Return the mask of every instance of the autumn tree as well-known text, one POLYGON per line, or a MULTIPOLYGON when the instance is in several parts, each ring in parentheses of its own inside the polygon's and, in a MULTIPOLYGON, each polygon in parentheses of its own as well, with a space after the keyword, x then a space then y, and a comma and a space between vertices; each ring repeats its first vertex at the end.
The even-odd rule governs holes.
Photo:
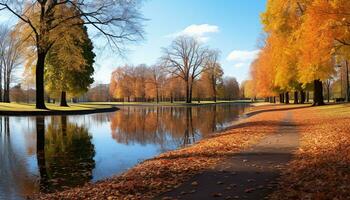
POLYGON ((166 79, 166 75, 164 70, 162 66, 158 65, 152 65, 149 71, 149 77, 147 82, 152 85, 156 94, 156 100, 157 104, 159 102, 160 94, 162 87, 163 86, 166 79))
POLYGON ((46 87, 49 93, 53 94, 61 97, 60 106, 68 106, 66 98, 67 98, 67 92, 73 96, 86 92, 88 88, 93 81, 92 75, 94 71, 93 64, 95 55, 92 51, 93 48, 92 43, 88 36, 86 28, 82 26, 75 26, 76 29, 82 29, 80 30, 76 30, 72 29, 64 35, 65 39, 57 42, 55 47, 51 48, 46 59, 45 72, 45 81, 47 82, 46 87), (82 32, 78 35, 76 33, 78 32, 82 32))
POLYGON ((22 33, 24 38, 30 38, 26 42, 27 47, 31 48, 36 54, 36 108, 42 109, 46 109, 44 98, 44 70, 46 57, 50 49, 54 47, 71 28, 75 26, 80 26, 85 24, 95 29, 98 35, 102 35, 109 44, 119 51, 123 43, 127 41, 135 41, 142 37, 142 25, 140 24, 142 18, 139 12, 139 0, 119 0, 121 1, 107 0, 96 1, 88 0, 46 0, 26 1, 12 0, 14 1, 0 0, 0 10, 7 10, 16 16, 20 21, 17 32, 22 33), (70 12, 72 8, 75 12, 70 12))
POLYGON ((222 98, 227 99, 225 100, 229 100, 238 99, 239 98, 240 88, 238 81, 233 77, 227 77, 223 78, 223 85, 222 83, 223 94, 222 98))
POLYGON ((217 100, 217 93, 218 87, 222 82, 223 70, 221 67, 219 61, 218 63, 219 57, 219 51, 215 51, 213 50, 208 52, 208 60, 204 68, 201 79, 203 82, 203 84, 206 84, 208 89, 206 90, 210 90, 214 101, 215 103, 217 100))
POLYGON ((195 39, 191 37, 182 36, 175 39, 169 47, 163 49, 164 53, 162 60, 168 72, 173 75, 180 78, 185 82, 186 98, 186 103, 192 103, 192 93, 193 85, 197 77, 203 72, 204 68, 207 63, 208 53, 208 49, 205 47, 195 39))

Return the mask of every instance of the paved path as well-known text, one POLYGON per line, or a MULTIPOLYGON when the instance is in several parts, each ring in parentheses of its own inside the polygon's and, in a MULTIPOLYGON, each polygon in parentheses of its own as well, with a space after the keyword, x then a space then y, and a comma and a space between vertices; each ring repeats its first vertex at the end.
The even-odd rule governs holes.
POLYGON ((201 174, 196 176, 189 181, 183 184, 178 188, 165 194, 155 199, 186 199, 190 200, 221 199, 264 199, 276 189, 280 171, 288 162, 291 159, 293 151, 299 146, 299 135, 296 127, 292 122, 292 117, 290 112, 286 112, 286 115, 279 127, 277 133, 268 136, 250 149, 239 153, 234 156, 210 171, 206 171, 201 174))

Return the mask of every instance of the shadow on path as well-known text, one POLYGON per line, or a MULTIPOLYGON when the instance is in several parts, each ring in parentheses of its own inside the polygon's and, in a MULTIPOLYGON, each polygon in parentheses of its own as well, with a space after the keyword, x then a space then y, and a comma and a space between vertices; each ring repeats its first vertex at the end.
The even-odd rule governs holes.
POLYGON ((277 188, 277 182, 281 171, 291 159, 295 150, 299 145, 299 136, 297 132, 297 128, 292 122, 291 113, 287 112, 285 118, 279 123, 279 128, 275 134, 267 136, 257 144, 246 150, 239 153, 235 154, 213 169, 201 173, 172 191, 166 193, 155 199, 185 199, 194 200, 198 199, 202 200, 209 199, 264 199, 277 188))

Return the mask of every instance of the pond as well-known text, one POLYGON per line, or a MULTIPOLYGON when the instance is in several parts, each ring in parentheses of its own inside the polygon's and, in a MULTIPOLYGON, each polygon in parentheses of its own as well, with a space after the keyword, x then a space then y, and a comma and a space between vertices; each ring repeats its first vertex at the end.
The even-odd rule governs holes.
POLYGON ((52 192, 82 185, 90 181, 96 181, 122 173, 136 164, 146 159, 151 158, 163 152, 190 145, 204 137, 232 125, 247 108, 249 104, 222 104, 214 105, 189 107, 123 106, 118 112, 75 116, 17 117, 8 117, 0 116, 0 199, 21 199, 38 192, 52 192))

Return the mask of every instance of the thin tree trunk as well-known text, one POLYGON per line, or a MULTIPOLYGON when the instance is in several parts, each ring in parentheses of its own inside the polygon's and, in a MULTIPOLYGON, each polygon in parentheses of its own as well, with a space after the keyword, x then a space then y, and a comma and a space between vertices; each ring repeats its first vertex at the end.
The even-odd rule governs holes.
POLYGON ((186 79, 186 103, 191 103, 190 98, 189 83, 188 79, 187 81, 186 79))
POLYGON ((2 76, 3 78, 1 71, 3 68, 4 67, 0 65, 0 102, 3 102, 3 96, 2 81, 2 76))
POLYGON ((313 102, 313 106, 317 106, 324 105, 323 92, 323 88, 322 81, 318 80, 314 80, 314 93, 313 102))
POLYGON ((284 103, 284 94, 282 93, 279 95, 280 97, 279 99, 280 103, 284 103))
POLYGON ((327 85, 327 101, 329 104, 330 100, 330 85, 327 85))
POLYGON ((38 53, 36 68, 36 108, 39 109, 47 109, 46 105, 45 107, 44 89, 44 68, 46 53, 38 53))
POLYGON ((350 92, 349 77, 349 68, 348 64, 349 65, 347 60, 345 61, 346 65, 346 102, 349 102, 350 98, 349 95, 350 97, 350 92))
POLYGON ((289 92, 286 92, 285 95, 285 103, 288 104, 289 104, 289 92))
POLYGON ((60 106, 64 107, 68 107, 68 105, 66 99, 66 92, 64 91, 62 91, 61 94, 60 106))
POLYGON ((305 91, 301 90, 300 93, 301 99, 300 103, 303 104, 305 103, 305 100, 306 96, 305 91))
POLYGON ((213 98, 215 103, 217 100, 217 93, 216 95, 217 91, 216 93, 216 87, 215 82, 217 81, 213 80, 212 84, 213 94, 213 98))
POLYGON ((299 98, 298 91, 295 91, 294 94, 294 104, 299 104, 299 98))

